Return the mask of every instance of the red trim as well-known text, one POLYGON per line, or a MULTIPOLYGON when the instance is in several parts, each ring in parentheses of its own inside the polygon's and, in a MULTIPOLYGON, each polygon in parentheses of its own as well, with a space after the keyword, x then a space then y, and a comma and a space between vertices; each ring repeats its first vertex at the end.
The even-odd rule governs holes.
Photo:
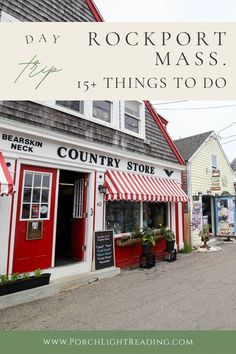
POLYGON ((86 0, 86 2, 89 8, 96 20, 96 22, 104 22, 104 20, 101 15, 98 9, 92 0, 86 0))
MULTIPOLYGON (((184 203, 182 203, 182 229, 183 237, 183 241, 185 240, 185 236, 184 221, 184 203)), ((184 191, 184 174, 185 173, 181 172, 182 188, 184 191)))
POLYGON ((96 215, 96 212, 95 214, 96 208, 96 181, 97 173, 95 170, 95 174, 94 187, 94 204, 93 219, 93 231, 95 231, 95 223, 96 217, 95 219, 96 215))
POLYGON ((169 122, 158 113, 158 115, 161 121, 165 126, 168 125, 169 122))
POLYGON ((165 138, 170 147, 174 153, 177 159, 181 165, 184 165, 185 163, 184 159, 183 159, 178 150, 174 144, 172 140, 168 134, 165 128, 164 128, 160 118, 153 108, 150 102, 148 101, 144 101, 146 108, 147 108, 157 124, 165 138))
POLYGON ((176 203, 175 206, 175 213, 176 229, 176 240, 177 250, 179 250, 179 210, 178 203, 176 203))
POLYGON ((182 203, 182 227, 183 241, 185 241, 185 236, 184 221, 184 203, 182 203))
MULTIPOLYGON (((93 215, 93 235, 94 235, 95 229, 96 213, 96 183, 97 173, 95 170, 94 185, 94 198, 93 215)), ((91 269, 92 267, 92 266, 94 258, 94 236, 92 238, 92 258, 91 269)))
POLYGON ((170 211, 169 216, 170 214, 170 229, 172 229, 172 203, 169 203, 170 211))
MULTIPOLYGON (((13 210, 15 198, 15 194, 13 194, 11 207, 10 216, 9 236, 8 241, 8 249, 7 266, 7 276, 9 273, 10 261, 10 257, 11 239, 12 230, 13 214, 13 210)), ((14 178, 13 182, 15 186, 16 179, 17 165, 17 160, 15 160, 14 173, 14 178)))
POLYGON ((0 165, 4 176, 7 181, 7 184, 3 184, 3 188, 1 188, 1 180, 0 183, 0 194, 1 196, 6 195, 10 195, 14 194, 14 185, 8 168, 2 152, 0 152, 0 165))

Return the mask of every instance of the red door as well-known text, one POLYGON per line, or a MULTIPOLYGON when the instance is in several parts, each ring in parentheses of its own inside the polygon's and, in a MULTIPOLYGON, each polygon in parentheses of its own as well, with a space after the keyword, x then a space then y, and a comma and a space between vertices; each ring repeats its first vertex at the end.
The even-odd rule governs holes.
POLYGON ((72 258, 73 258, 79 261, 84 261, 85 241, 85 237, 86 215, 87 189, 87 175, 84 176, 76 180, 74 186, 74 204, 73 209, 72 232, 72 258))
POLYGON ((23 165, 20 172, 19 189, 15 237, 13 264, 13 272, 28 272, 39 268, 43 269, 51 267, 53 237, 54 221, 55 199, 57 170, 48 168, 43 168, 23 165))

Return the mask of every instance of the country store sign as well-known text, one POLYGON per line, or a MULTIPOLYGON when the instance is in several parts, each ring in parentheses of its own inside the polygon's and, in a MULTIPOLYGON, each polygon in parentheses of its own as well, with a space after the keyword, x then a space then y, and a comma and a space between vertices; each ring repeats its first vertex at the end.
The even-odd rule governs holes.
POLYGON ((11 133, 5 132, 1 132, 0 136, 1 148, 7 151, 15 152, 18 156, 29 155, 41 158, 43 157, 53 159, 70 162, 74 165, 75 164, 104 168, 112 168, 116 170, 123 170, 151 175, 156 175, 157 173, 156 168, 148 163, 138 162, 134 160, 122 158, 121 156, 117 157, 86 148, 77 147, 63 143, 51 143, 53 142, 39 140, 38 138, 26 136, 24 134, 14 135, 11 133))

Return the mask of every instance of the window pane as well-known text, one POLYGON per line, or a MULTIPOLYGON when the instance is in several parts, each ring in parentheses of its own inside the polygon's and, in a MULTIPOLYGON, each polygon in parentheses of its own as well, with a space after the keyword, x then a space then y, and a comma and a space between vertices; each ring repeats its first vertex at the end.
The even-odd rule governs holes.
POLYGON ((125 113, 126 113, 139 118, 140 116, 140 103, 136 101, 125 101, 125 113))
POLYGON ((49 194, 49 190, 47 189, 43 189, 42 192, 42 200, 41 198, 42 203, 48 203, 49 194))
POLYGON ((39 204, 33 204, 31 208, 31 218, 39 218, 39 206, 40 208, 39 204))
POLYGON ((49 188, 50 182, 50 176, 48 175, 43 175, 43 185, 42 183, 43 187, 45 187, 49 188))
POLYGON ((22 213, 22 219, 29 219, 30 217, 30 204, 23 204, 22 213))
POLYGON ((140 228, 140 203, 127 201, 114 201, 112 202, 110 201, 106 203, 106 229, 113 229, 115 234, 127 232, 131 232, 135 229, 140 228))
POLYGON ((33 203, 39 203, 40 199, 40 189, 35 189, 37 188, 33 189, 33 201, 32 199, 33 203))
POLYGON ((40 218, 44 219, 48 217, 48 204, 42 204, 40 208, 40 218))
POLYGON ((30 202, 31 200, 31 193, 32 189, 30 188, 24 188, 23 202, 30 202))
POLYGON ((107 122, 111 122, 111 102, 105 101, 94 101, 93 104, 93 115, 94 117, 102 120, 107 122))
POLYGON ((31 173, 25 173, 25 177, 24 186, 32 186, 32 180, 33 174, 31 173))
POLYGON ((139 120, 128 115, 125 115, 125 129, 132 131, 132 132, 139 133, 139 120))
POLYGON ((34 187, 40 187, 41 185, 42 174, 35 174, 34 177, 34 187))
POLYGON ((83 113, 83 101, 56 101, 56 104, 70 109, 74 110, 78 112, 83 113))
POLYGON ((215 155, 213 155, 211 156, 212 160, 212 169, 216 169, 217 167, 217 156, 215 155))
POLYGON ((159 224, 166 226, 167 226, 167 203, 157 203, 145 202, 143 205, 143 225, 146 226, 153 228, 159 228, 159 224))

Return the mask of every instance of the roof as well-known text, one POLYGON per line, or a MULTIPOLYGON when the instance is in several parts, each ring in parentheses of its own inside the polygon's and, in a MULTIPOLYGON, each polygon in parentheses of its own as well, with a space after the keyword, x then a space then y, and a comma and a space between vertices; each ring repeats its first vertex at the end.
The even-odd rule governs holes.
POLYGON ((209 131, 207 132, 191 136, 176 140, 174 140, 174 143, 185 161, 188 161, 194 154, 205 141, 213 132, 214 131, 209 131))
POLYGON ((236 159, 235 157, 231 164, 231 166, 234 172, 235 171, 236 173, 236 159))

